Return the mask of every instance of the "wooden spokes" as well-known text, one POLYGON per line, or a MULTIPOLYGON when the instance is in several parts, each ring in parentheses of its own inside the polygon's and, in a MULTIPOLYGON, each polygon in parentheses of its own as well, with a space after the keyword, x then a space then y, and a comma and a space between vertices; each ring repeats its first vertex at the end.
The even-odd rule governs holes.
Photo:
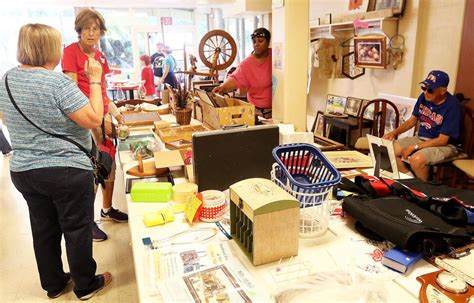
POLYGON ((235 42, 231 35, 224 31, 220 30, 213 30, 206 33, 201 40, 199 46, 199 55, 202 62, 213 71, 221 70, 225 69, 231 65, 235 59, 237 52, 237 47, 235 42))

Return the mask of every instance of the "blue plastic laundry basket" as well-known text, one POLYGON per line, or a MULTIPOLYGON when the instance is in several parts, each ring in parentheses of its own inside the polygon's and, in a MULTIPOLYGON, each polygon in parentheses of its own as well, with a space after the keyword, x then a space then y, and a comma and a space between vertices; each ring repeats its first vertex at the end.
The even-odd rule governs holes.
POLYGON ((274 158, 276 162, 273 166, 271 174, 272 181, 291 194, 300 201, 300 236, 305 237, 313 236, 322 233, 327 229, 328 219, 328 213, 326 205, 323 203, 332 189, 341 179, 341 175, 318 148, 309 144, 286 144, 274 148, 272 152, 274 158))

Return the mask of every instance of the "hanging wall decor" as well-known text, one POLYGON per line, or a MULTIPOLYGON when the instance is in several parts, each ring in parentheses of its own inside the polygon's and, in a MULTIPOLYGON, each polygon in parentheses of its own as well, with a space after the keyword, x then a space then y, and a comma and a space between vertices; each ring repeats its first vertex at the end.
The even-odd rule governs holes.
POLYGON ((374 68, 386 68, 386 47, 385 36, 364 36, 362 37, 354 37, 355 66, 359 67, 374 68))
POLYGON ((356 66, 355 63, 355 56, 354 52, 351 52, 343 56, 342 60, 342 74, 347 77, 353 80, 362 76, 365 74, 365 68, 356 66))

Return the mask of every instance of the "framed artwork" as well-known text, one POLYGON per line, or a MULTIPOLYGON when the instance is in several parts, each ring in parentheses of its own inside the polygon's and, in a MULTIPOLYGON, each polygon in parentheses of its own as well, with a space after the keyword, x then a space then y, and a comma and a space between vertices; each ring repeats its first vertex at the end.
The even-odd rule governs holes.
POLYGON ((356 66, 355 63, 355 56, 354 51, 342 56, 342 74, 347 77, 353 80, 364 75, 365 73, 365 68, 356 66))
MULTIPOLYGON (((415 98, 412 98, 382 93, 379 93, 376 97, 389 100, 394 103, 397 108, 399 112, 399 126, 406 121, 411 117, 416 100, 415 98)), ((392 131, 395 127, 395 113, 391 107, 387 107, 387 113, 385 133, 392 131)), ((414 136, 415 130, 415 126, 409 130, 399 135, 398 138, 401 138, 410 136, 414 136)))
POLYGON ((338 169, 359 168, 363 168, 372 167, 372 161, 370 157, 364 154, 357 151, 325 151, 323 153, 332 164, 338 169))
POLYGON ((369 0, 348 0, 348 9, 349 13, 363 13, 367 12, 368 7, 369 3, 369 0))
POLYGON ((363 118, 369 120, 373 120, 374 116, 374 112, 375 104, 371 104, 365 111, 366 112, 362 112, 364 108, 371 100, 367 100, 363 99, 361 105, 360 111, 360 115, 363 115, 363 118))
POLYGON ((403 13, 404 8, 405 4, 405 0, 376 0, 374 9, 376 10, 393 9, 394 16, 395 15, 402 15, 403 13))
MULTIPOLYGON (((313 132, 314 136, 323 136, 324 118, 324 114, 322 111, 318 111, 311 130, 313 132)), ((328 134, 329 125, 327 125, 326 128, 326 134, 328 134)))
POLYGON ((386 36, 364 36, 362 37, 354 37, 355 66, 359 67, 372 68, 386 68, 386 36))
MULTIPOLYGON (((396 158, 392 141, 387 140, 368 134, 367 137, 369 145, 371 159, 374 165, 378 164, 379 170, 379 175, 381 175, 393 179, 400 179, 396 158), (377 163, 377 159, 381 162, 377 163)), ((374 171, 374 176, 379 177, 377 175, 377 171, 374 171)))
POLYGON ((329 94, 327 96, 326 108, 325 113, 332 114, 344 114, 344 110, 346 105, 347 98, 345 97, 329 94))
POLYGON ((358 117, 359 116, 360 108, 361 110, 362 99, 360 99, 352 97, 347 97, 346 106, 344 112, 346 114, 350 116, 358 117))

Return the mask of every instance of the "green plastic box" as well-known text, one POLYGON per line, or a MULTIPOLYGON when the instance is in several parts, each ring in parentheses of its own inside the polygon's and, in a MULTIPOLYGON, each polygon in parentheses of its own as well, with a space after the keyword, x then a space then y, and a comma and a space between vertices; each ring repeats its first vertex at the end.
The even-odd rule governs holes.
POLYGON ((169 182, 140 182, 133 184, 131 191, 131 200, 134 202, 166 202, 170 200, 172 196, 172 184, 169 182))

